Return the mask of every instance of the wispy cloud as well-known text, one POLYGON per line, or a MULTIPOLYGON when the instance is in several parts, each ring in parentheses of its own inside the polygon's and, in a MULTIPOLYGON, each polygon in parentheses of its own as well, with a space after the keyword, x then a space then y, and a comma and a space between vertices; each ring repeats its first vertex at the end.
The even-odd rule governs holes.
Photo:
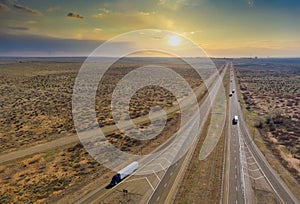
POLYGON ((203 32, 201 30, 197 30, 195 31, 185 32, 181 33, 186 36, 190 35, 194 35, 198 33, 199 33, 203 32))
POLYGON ((102 17, 111 13, 112 13, 112 11, 105 8, 101 8, 97 10, 99 10, 99 13, 93 16, 93 17, 98 18, 102 18, 102 17))
POLYGON ((104 15, 102 13, 98 13, 98 14, 92 16, 95 18, 102 18, 104 15))
POLYGON ((38 22, 33 20, 29 20, 24 23, 29 24, 36 24, 38 22))
POLYGON ((176 1, 168 0, 159 0, 158 5, 158 6, 166 8, 172 10, 176 10, 174 11, 178 10, 184 5, 185 1, 186 0, 174 0, 176 1))
POLYGON ((107 14, 111 13, 111 10, 109 10, 105 8, 99 8, 101 9, 97 9, 101 12, 107 14))
POLYGON ((47 12, 54 12, 59 10, 62 8, 59 6, 55 6, 53 7, 49 7, 47 10, 47 12))
POLYGON ((13 7, 19 10, 31 13, 37 15, 41 15, 43 14, 39 11, 34 9, 28 8, 30 7, 23 6, 19 4, 13 3, 13 7))
POLYGON ((140 11, 139 14, 145 16, 153 15, 157 13, 153 11, 153 12, 140 11))
POLYGON ((0 3, 0 10, 10 10, 9 7, 5 5, 0 3))
POLYGON ((13 30, 26 31, 30 29, 27 27, 11 26, 6 27, 13 30))
POLYGON ((186 0, 159 0, 157 4, 159 7, 163 7, 167 9, 175 11, 179 10, 183 7, 193 7, 198 6, 201 2, 202 1, 186 0))
POLYGON ((71 17, 79 19, 83 19, 84 17, 82 15, 74 13, 75 12, 70 12, 66 15, 69 17, 71 17))
POLYGON ((255 5, 254 0, 247 0, 247 3, 248 7, 252 8, 256 6, 255 5))

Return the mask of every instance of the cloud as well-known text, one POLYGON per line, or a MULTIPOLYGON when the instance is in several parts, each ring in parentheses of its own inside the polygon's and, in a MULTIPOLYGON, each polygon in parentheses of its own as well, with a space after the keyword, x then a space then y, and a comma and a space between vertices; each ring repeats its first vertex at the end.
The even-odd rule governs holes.
POLYGON ((139 15, 147 16, 156 14, 156 12, 152 11, 154 12, 149 12, 141 11, 137 13, 141 14, 139 15))
POLYGON ((159 0, 157 4, 159 7, 163 7, 167 9, 175 11, 179 10, 183 7, 194 7, 199 5, 200 3, 199 1, 189 0, 159 0))
POLYGON ((112 11, 105 8, 101 8, 97 10, 99 10, 99 13, 93 16, 93 17, 98 18, 102 18, 102 17, 111 13, 112 13, 112 11))
POLYGON ((8 26, 7 28, 14 30, 25 31, 29 30, 30 29, 26 27, 12 26, 8 26))
POLYGON ((49 7, 47 10, 47 12, 54 12, 59 10, 62 8, 59 6, 55 6, 53 7, 49 7))
POLYGON ((99 8, 101 9, 97 9, 102 13, 108 14, 111 13, 111 10, 109 10, 105 8, 99 8))
POLYGON ((84 17, 82 15, 74 13, 75 12, 70 12, 66 15, 69 17, 71 17, 79 19, 83 19, 84 17))
POLYGON ((29 24, 36 24, 38 22, 33 20, 29 20, 24 23, 29 24))
POLYGON ((168 0, 159 0, 158 5, 159 7, 163 7, 168 9, 173 10, 175 11, 180 9, 183 6, 184 0, 174 0, 176 1, 168 0))
POLYGON ((6 10, 6 11, 11 9, 7 8, 9 7, 5 5, 0 3, 0 10, 6 10))
POLYGON ((19 4, 14 3, 13 6, 15 8, 19 10, 20 10, 31 13, 37 15, 41 15, 43 14, 39 11, 34 9, 32 9, 28 7, 23 6, 19 4))
POLYGON ((195 31, 185 32, 181 33, 186 36, 190 35, 194 35, 198 33, 202 33, 202 30, 197 30, 195 31))
POLYGON ((92 16, 95 18, 102 18, 104 15, 102 13, 100 13, 92 16))
POLYGON ((248 7, 252 8, 256 6, 255 5, 254 0, 247 0, 247 3, 248 7))

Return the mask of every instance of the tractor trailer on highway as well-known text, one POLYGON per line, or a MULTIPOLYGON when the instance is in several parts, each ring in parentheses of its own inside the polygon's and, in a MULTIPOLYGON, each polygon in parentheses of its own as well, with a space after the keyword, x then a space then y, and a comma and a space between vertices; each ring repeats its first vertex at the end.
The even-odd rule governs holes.
POLYGON ((109 185, 108 184, 108 188, 110 188, 118 184, 119 183, 125 178, 131 174, 138 169, 138 162, 134 161, 136 162, 133 162, 124 168, 119 171, 113 176, 111 181, 109 185))

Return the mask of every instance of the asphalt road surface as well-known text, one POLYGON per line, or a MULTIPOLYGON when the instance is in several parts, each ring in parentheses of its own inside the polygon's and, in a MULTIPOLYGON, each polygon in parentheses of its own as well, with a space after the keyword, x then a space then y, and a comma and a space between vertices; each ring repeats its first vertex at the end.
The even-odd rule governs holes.
MULTIPOLYGON (((227 180, 228 184, 227 188, 227 203, 244 203, 245 197, 245 185, 244 176, 242 171, 241 158, 241 150, 240 152, 241 141, 239 133, 239 123, 234 125, 233 126, 232 120, 235 115, 238 115, 238 99, 236 93, 232 93, 232 95, 229 99, 229 112, 227 122, 228 120, 228 150, 229 154, 227 156, 230 158, 227 158, 229 162, 229 167, 228 165, 229 170, 227 171, 229 179, 227 180)), ((236 91, 233 73, 233 65, 231 62, 230 67, 230 92, 235 89, 236 91)))

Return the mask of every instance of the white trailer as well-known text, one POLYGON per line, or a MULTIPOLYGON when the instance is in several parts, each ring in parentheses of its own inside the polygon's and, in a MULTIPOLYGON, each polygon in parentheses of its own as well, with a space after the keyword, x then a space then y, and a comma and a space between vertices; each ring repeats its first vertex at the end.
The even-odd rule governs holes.
POLYGON ((138 169, 138 162, 134 161, 136 162, 133 162, 118 172, 119 175, 120 173, 120 177, 121 181, 123 179, 134 172, 134 171, 138 169))

